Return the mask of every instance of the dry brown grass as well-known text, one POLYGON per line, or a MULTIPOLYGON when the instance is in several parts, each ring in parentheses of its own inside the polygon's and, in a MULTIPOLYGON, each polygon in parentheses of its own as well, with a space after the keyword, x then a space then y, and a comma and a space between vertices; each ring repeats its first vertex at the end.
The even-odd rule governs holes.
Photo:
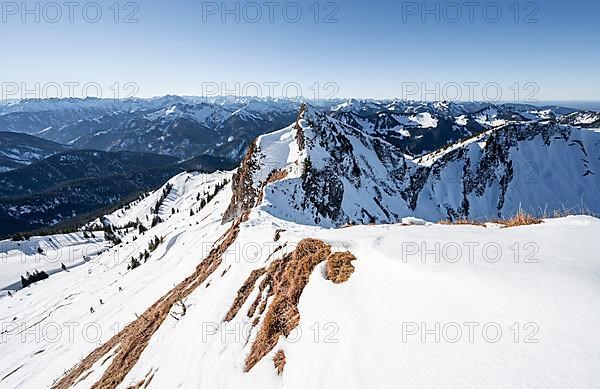
POLYGON ((444 225, 470 225, 477 226, 486 227, 485 223, 466 219, 459 219, 461 220, 448 221, 450 220, 440 221, 439 224, 444 225))
POLYGON ((327 260, 327 265, 326 269, 327 279, 332 281, 335 284, 340 284, 348 281, 352 274, 354 273, 355 269, 351 262, 357 258, 349 252, 338 252, 340 253, 335 253, 329 256, 327 260))
MULTIPOLYGON (((267 300, 270 296, 272 292, 270 288, 271 280, 269 275, 260 283, 258 294, 253 304, 250 307, 247 313, 248 318, 254 317, 258 307, 259 315, 262 315, 266 307, 267 300), (263 293, 266 288, 269 288, 269 293, 266 298, 263 298, 263 293)), ((266 268, 261 269, 266 271, 266 268)))
POLYGON ((286 362, 286 356, 283 350, 279 350, 276 354, 273 359, 274 364, 277 371, 278 375, 282 375, 286 362))
MULTIPOLYGON (((540 224, 543 223, 543 220, 539 218, 527 213, 523 211, 519 211, 516 215, 510 218, 504 219, 500 219, 490 220, 487 222, 492 223, 499 224, 507 228, 519 226, 540 224)), ((449 221, 441 221, 437 224, 444 225, 470 225, 486 227, 486 222, 476 221, 465 219, 459 219, 461 220, 449 221)))
POLYGON ((288 172, 284 170, 279 169, 277 170, 273 170, 269 175, 266 181, 266 184, 274 183, 280 181, 284 179, 288 176, 288 172))
POLYGON ((253 271, 250 276, 239 290, 232 306, 226 316, 224 321, 231 321, 237 314, 241 308, 244 303, 252 292, 255 284, 258 279, 264 274, 266 270, 265 268, 261 268, 253 271))
POLYGON ((503 219, 494 221, 494 223, 500 224, 507 228, 521 226, 530 225, 534 225, 543 223, 543 220, 525 212, 519 211, 514 217, 507 219, 503 219))
POLYGON ((219 243, 197 267, 194 273, 158 300, 140 316, 107 342, 92 352, 57 383, 52 387, 56 389, 68 389, 75 382, 99 360, 118 345, 115 357, 98 382, 93 385, 92 389, 111 389, 117 387, 131 370, 147 346, 151 338, 168 316, 173 306, 190 294, 210 276, 222 263, 222 255, 235 240, 239 232, 239 223, 243 220, 243 216, 224 234, 219 243))
POLYGON ((300 323, 300 314, 297 306, 301 295, 308 282, 310 276, 316 266, 330 256, 330 246, 320 241, 312 239, 305 239, 298 244, 295 251, 287 255, 283 259, 274 261, 266 271, 270 276, 273 300, 266 312, 262 325, 247 357, 245 370, 248 371, 275 347, 280 336, 289 336, 290 332, 300 323))
MULTIPOLYGON (((600 214, 595 213, 584 207, 580 206, 581 207, 577 207, 568 209, 558 210, 553 211, 552 215, 547 218, 561 218, 571 216, 589 216, 597 218, 600 218, 600 214)), ((546 218, 546 216, 543 217, 546 218)))
POLYGON ((262 202, 264 198, 264 191, 267 185, 277 182, 284 179, 288 176, 288 172, 280 169, 278 170, 274 170, 270 172, 266 180, 262 182, 259 189, 254 204, 251 206, 256 206, 262 202))
MULTIPOLYGON (((300 321, 300 313, 298 309, 298 303, 312 273, 317 265, 323 261, 327 261, 328 277, 335 283, 341 283, 347 281, 355 270, 351 263, 356 258, 348 252, 331 254, 331 246, 321 241, 313 239, 304 239, 297 245, 295 250, 282 258, 274 260, 268 267, 255 270, 249 276, 240 289, 230 311, 225 317, 225 321, 233 320, 251 293, 259 278, 265 276, 260 283, 257 297, 251 305, 247 314, 248 318, 253 319, 253 326, 257 326, 264 312, 264 319, 246 360, 245 370, 249 371, 276 346, 280 336, 288 336, 298 325, 300 321), (267 303, 272 296, 272 302, 267 303)), ((279 365, 275 362, 279 373, 279 365)))
POLYGON ((152 381, 154 377, 154 373, 152 369, 151 369, 143 380, 136 384, 128 387, 127 389, 145 389, 149 386, 152 381))

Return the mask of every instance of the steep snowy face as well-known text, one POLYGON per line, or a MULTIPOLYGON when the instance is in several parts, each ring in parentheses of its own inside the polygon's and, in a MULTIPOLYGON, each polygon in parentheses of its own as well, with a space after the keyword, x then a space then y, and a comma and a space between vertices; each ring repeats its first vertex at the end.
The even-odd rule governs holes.
POLYGON ((420 217, 432 219, 446 218, 451 219, 484 219, 513 216, 519 209, 538 215, 552 215, 555 211, 600 212, 600 202, 600 132, 556 124, 552 122, 533 123, 509 125, 490 131, 459 146, 424 157, 417 162, 421 165, 421 180, 415 180, 412 186, 414 195, 410 197, 410 207, 420 217))
POLYGON ((296 123, 288 128, 260 137, 251 149, 234 179, 234 198, 226 221, 257 207, 279 218, 307 224, 331 227, 349 224, 395 223, 410 215, 430 220, 489 219, 512 216, 522 210, 538 215, 551 215, 556 211, 600 211, 600 132, 557 124, 553 121, 538 121, 506 125, 486 131, 465 141, 416 159, 403 154, 400 148, 360 127, 353 126, 335 116, 306 105, 301 111, 296 123))
POLYGON ((351 222, 365 223, 394 220, 399 215, 390 213, 389 199, 401 192, 409 167, 414 165, 396 148, 383 140, 352 127, 310 106, 304 106, 301 110, 296 123, 282 130, 259 137, 250 150, 233 179, 234 196, 224 221, 229 221, 257 206, 277 217, 302 223, 330 226, 341 225, 351 222))
POLYGON ((239 168, 233 177, 233 193, 231 202, 224 215, 224 222, 231 221, 245 213, 249 212, 263 201, 263 193, 265 187, 283 179, 288 180, 298 179, 302 175, 304 162, 306 158, 306 152, 304 148, 304 134, 301 125, 302 117, 307 107, 303 106, 295 124, 283 129, 257 138, 250 146, 248 151, 239 168))
MULTIPOLYGON (((415 166, 398 148, 382 139, 308 107, 299 123, 306 154, 302 176, 298 181, 298 195, 290 196, 295 200, 293 205, 302 216, 300 220, 329 226, 340 225, 355 222, 360 224, 397 220, 400 213, 407 210, 404 204, 398 202, 394 204, 393 199, 399 196, 415 166)), ((266 190, 265 199, 270 200, 278 188, 285 196, 286 184, 282 183, 278 187, 266 190)), ((276 213, 284 219, 289 216, 276 213)))

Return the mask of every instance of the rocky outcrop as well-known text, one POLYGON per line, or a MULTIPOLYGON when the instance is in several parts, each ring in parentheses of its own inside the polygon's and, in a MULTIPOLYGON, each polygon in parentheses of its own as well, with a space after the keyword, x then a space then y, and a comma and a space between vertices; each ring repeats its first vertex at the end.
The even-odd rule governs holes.
POLYGON ((256 141, 251 143, 248 151, 236 173, 232 177, 232 196, 230 204, 224 214, 222 219, 223 223, 232 221, 238 217, 243 213, 253 208, 256 204, 257 199, 259 195, 259 191, 256 187, 254 181, 254 174, 259 169, 256 157, 256 141))

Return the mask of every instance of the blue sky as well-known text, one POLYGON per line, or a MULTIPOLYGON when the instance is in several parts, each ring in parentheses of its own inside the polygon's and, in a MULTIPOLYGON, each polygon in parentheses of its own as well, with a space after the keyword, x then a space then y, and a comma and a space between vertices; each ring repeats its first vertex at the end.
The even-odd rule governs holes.
POLYGON ((3 44, 3 59, 0 63, 1 98, 22 97, 37 93, 44 97, 54 94, 94 95, 98 85, 103 97, 135 95, 141 97, 169 94, 195 95, 220 94, 244 94, 286 96, 392 98, 524 101, 535 100, 600 100, 600 63, 598 15, 600 11, 598 2, 571 1, 567 4, 557 1, 524 2, 507 1, 466 3, 381 1, 277 1, 237 2, 206 2, 189 0, 118 2, 119 14, 115 14, 114 1, 98 1, 103 16, 96 16, 97 6, 84 1, 72 10, 73 23, 69 19, 69 8, 60 6, 61 17, 51 5, 35 9, 35 2, 26 2, 29 12, 17 1, 17 10, 3 3, 0 27, 3 44))

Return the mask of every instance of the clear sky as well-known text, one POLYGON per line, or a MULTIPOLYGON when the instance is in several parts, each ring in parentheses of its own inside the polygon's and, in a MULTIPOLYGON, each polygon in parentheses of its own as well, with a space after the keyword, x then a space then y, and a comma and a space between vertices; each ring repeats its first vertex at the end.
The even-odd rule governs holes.
POLYGON ((2 40, 2 60, 0 66, 1 98, 97 95, 98 88, 104 97, 135 95, 145 97, 169 94, 192 95, 233 94, 320 97, 354 97, 391 98, 525 101, 534 100, 600 100, 600 29, 598 22, 600 3, 596 1, 469 1, 448 2, 358 1, 310 1, 205 2, 194 0, 147 0, 132 2, 111 0, 79 3, 68 7, 65 3, 33 2, 2 2, 0 29, 2 40))

